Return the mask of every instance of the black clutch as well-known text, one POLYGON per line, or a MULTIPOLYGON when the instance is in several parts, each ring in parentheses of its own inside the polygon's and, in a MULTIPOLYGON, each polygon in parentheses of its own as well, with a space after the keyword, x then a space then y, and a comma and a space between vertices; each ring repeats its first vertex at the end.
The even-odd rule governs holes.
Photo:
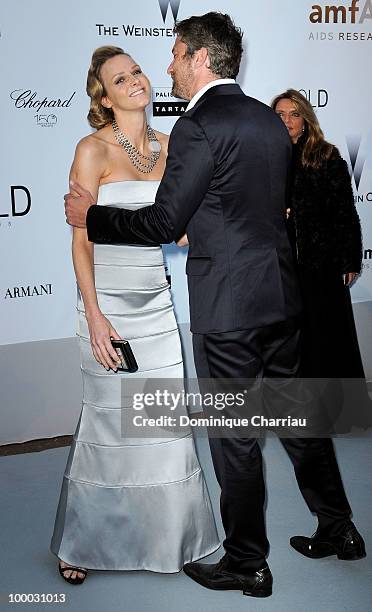
POLYGON ((136 372, 138 369, 138 365, 135 358, 132 350, 128 340, 123 339, 117 340, 112 339, 111 341, 112 345, 115 349, 119 356, 122 364, 118 366, 118 371, 136 372))

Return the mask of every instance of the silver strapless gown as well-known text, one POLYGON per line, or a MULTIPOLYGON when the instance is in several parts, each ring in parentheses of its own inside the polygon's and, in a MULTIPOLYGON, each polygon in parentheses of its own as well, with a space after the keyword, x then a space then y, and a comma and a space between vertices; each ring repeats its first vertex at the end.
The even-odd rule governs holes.
MULTIPOLYGON (((220 546, 207 490, 195 450, 191 431, 186 431, 183 438, 143 439, 125 438, 121 431, 121 384, 126 376, 182 379, 184 375, 179 335, 166 278, 161 248, 120 245, 94 245, 94 271, 99 306, 121 336, 129 339, 139 366, 139 372, 133 374, 108 372, 93 358, 83 303, 80 296, 78 301, 79 327, 83 382, 83 406, 71 448, 64 476, 51 545, 52 552, 69 564, 100 570, 149 570, 168 573, 179 571, 184 564, 212 553, 220 546)), ((159 181, 125 181, 100 186, 98 203, 134 210, 153 203, 159 181)))

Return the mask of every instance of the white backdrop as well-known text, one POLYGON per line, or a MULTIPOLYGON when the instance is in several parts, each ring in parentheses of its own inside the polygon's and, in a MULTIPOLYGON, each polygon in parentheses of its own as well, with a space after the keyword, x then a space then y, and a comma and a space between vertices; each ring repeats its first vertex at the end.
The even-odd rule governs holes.
MULTIPOLYGON (((152 81, 156 113, 149 106, 149 120, 155 128, 169 133, 176 118, 168 115, 170 79, 165 72, 171 58, 173 17, 178 14, 179 19, 213 10, 228 11, 244 32, 246 53, 238 80, 245 92, 268 103, 274 95, 290 87, 303 90, 315 108, 327 139, 337 145, 354 173, 353 184, 364 237, 364 271, 351 292, 367 377, 372 380, 372 156, 371 81, 369 77, 369 60, 372 43, 372 0, 360 0, 353 14, 351 1, 340 1, 337 10, 320 0, 315 10, 309 0, 267 0, 263 3, 244 0, 140 0, 136 3, 123 0, 64 0, 3 0, 0 9, 2 152, 0 191, 0 233, 1 265, 0 288, 0 354, 2 401, 2 427, 0 443, 68 433, 73 431, 81 400, 77 348, 74 338, 76 289, 70 254, 70 230, 65 223, 62 197, 67 189, 67 177, 77 141, 91 131, 86 120, 89 104, 84 88, 92 51, 105 43, 121 46, 139 62, 152 81)), ((185 255, 173 246, 165 249, 172 280, 172 289, 178 321, 184 328, 188 321, 187 291, 184 271, 185 255)))

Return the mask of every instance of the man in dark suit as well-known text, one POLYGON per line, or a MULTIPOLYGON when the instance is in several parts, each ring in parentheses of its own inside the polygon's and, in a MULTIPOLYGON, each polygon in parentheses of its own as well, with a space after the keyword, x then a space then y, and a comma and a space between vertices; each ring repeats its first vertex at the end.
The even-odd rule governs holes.
MULTIPOLYGON (((99 243, 158 244, 178 240, 186 231, 190 246, 186 269, 189 289, 191 329, 193 333, 194 353, 198 376, 216 379, 255 379, 269 376, 292 377, 299 373, 299 327, 300 299, 285 224, 285 214, 291 146, 285 126, 269 107, 244 94, 234 80, 238 73, 242 53, 241 34, 227 15, 210 13, 178 22, 175 27, 177 38, 173 50, 174 58, 168 69, 174 83, 174 95, 191 101, 185 113, 176 123, 171 134, 166 169, 153 206, 134 211, 93 205, 91 196, 78 186, 74 186, 80 197, 66 197, 66 213, 69 224, 87 228, 89 240, 99 243)), ((206 587, 216 589, 241 589, 247 595, 262 597, 272 594, 272 576, 265 560, 268 550, 264 519, 264 484, 260 448, 255 437, 210 439, 213 460, 221 491, 221 512, 226 535, 224 543, 226 553, 218 564, 189 563, 184 569, 189 576, 206 587)), ((318 557, 336 554, 341 558, 359 558, 365 554, 363 542, 350 520, 350 508, 345 495, 331 441, 318 439, 282 439, 293 463, 300 488, 310 510, 317 514, 319 526, 314 538, 296 537, 291 540, 292 546, 306 556, 318 557)))

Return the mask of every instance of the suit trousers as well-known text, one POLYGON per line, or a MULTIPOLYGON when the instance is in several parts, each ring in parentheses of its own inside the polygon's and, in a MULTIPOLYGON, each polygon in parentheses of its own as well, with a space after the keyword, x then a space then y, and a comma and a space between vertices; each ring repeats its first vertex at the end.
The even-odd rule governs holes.
MULTIPOLYGON (((214 468, 221 489, 220 508, 226 536, 224 545, 231 568, 255 570, 263 566, 270 545, 266 535, 264 511, 265 493, 261 449, 256 437, 214 437, 210 435, 209 440, 214 468)), ((206 379, 260 379, 264 383, 265 378, 292 379, 300 374, 300 332, 298 321, 292 319, 261 328, 217 333, 193 334, 194 359, 199 380, 206 379)), ((299 488, 311 512, 315 513, 318 519, 318 530, 327 536, 337 536, 350 521, 351 510, 344 490, 335 454, 332 440, 328 438, 285 437, 280 439, 293 465, 299 488)))

